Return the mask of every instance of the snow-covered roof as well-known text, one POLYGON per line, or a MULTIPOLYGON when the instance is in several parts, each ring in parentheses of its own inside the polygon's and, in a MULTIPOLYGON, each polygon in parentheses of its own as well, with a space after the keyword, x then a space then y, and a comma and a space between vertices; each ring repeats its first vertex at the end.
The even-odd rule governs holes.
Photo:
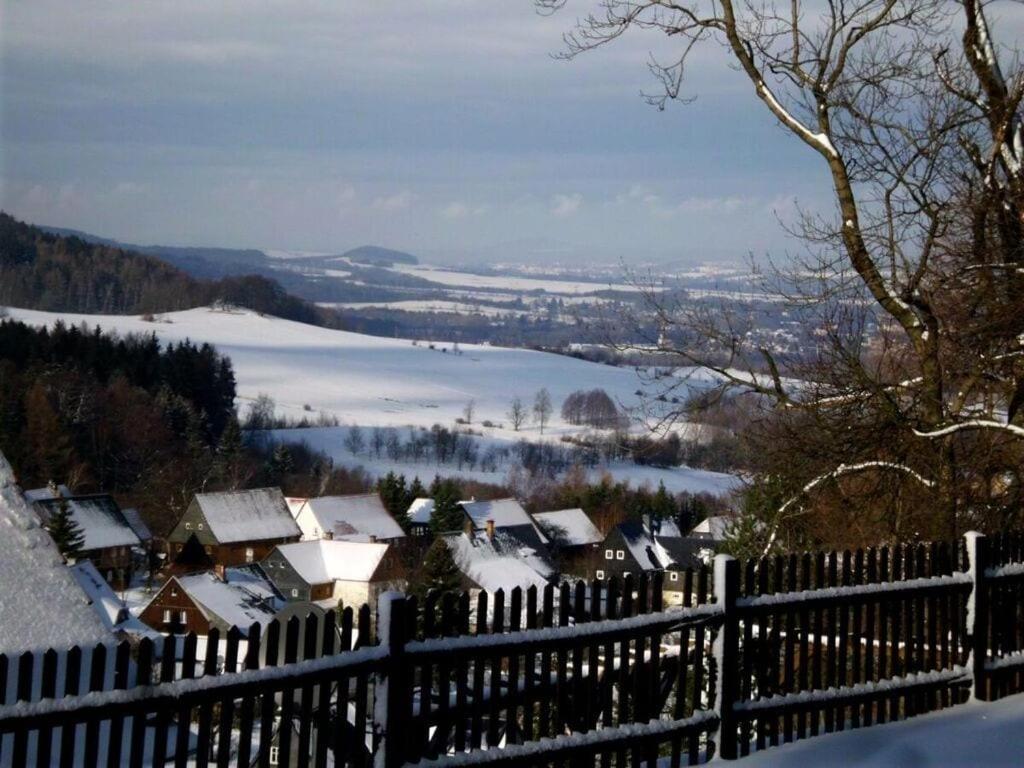
MULTIPOLYGON (((27 490, 23 492, 24 498, 31 504, 39 501, 56 498, 51 487, 47 486, 46 487, 27 490)), ((60 494, 65 497, 69 497, 74 495, 70 490, 67 485, 62 484, 57 487, 60 494)))
POLYGON ((655 539, 639 522, 625 522, 619 524, 618 528, 630 552, 640 567, 644 570, 659 570, 664 568, 665 564, 659 555, 664 554, 657 551, 655 539))
POLYGON ((66 566, 56 547, 26 503, 21 491, 15 484, 13 472, 5 457, 0 452, 0 652, 9 654, 30 649, 54 647, 60 649, 108 640, 110 636, 66 566))
POLYGON ((308 584, 321 584, 337 581, 369 582, 388 550, 389 544, 354 541, 324 540, 320 539, 282 545, 275 548, 290 564, 301 578, 308 584))
POLYGON ((246 588, 244 584, 223 581, 209 571, 185 576, 173 577, 208 619, 218 618, 229 626, 237 626, 244 634, 254 623, 267 624, 274 618, 274 607, 270 605, 258 594, 246 588))
POLYGON ((73 496, 64 500, 51 498, 37 501, 35 505, 39 511, 44 523, 48 522, 57 511, 62 501, 66 501, 72 517, 82 531, 84 538, 82 548, 85 552, 119 546, 139 546, 141 542, 114 499, 108 493, 84 496, 73 496))
POLYGON ((489 538, 485 532, 452 534, 444 538, 460 571, 483 589, 490 592, 499 589, 507 591, 517 587, 525 589, 531 586, 543 587, 557 573, 544 553, 529 546, 506 531, 496 530, 494 538, 489 538))
POLYGON ((295 518, 306 536, 318 538, 329 533, 336 539, 351 541, 370 541, 372 536, 381 541, 404 537, 404 531, 384 506, 377 493, 337 496, 329 496, 307 499, 295 518))
POLYGON ((710 516, 695 526, 691 531, 691 535, 696 536, 701 536, 719 541, 726 538, 726 534, 729 528, 734 522, 733 518, 728 516, 710 516))
POLYGON ((700 565, 700 552, 708 546, 708 540, 703 538, 654 535, 642 524, 630 521, 619 524, 618 529, 631 553, 643 570, 683 569, 700 565))
POLYGON ((308 500, 307 497, 285 497, 285 500, 290 512, 291 512, 294 518, 298 513, 304 503, 308 500))
POLYGON ((407 511, 407 517, 411 523, 428 525, 435 506, 434 500, 430 498, 416 498, 407 511))
POLYGON ((146 542, 152 540, 152 533, 136 508, 124 508, 122 513, 131 528, 141 542, 146 542))
POLYGON ((645 521, 649 530, 650 530, 656 535, 672 537, 682 537, 683 534, 675 520, 669 519, 663 519, 661 520, 645 521))
POLYGON ((572 508, 534 514, 533 517, 548 539, 564 546, 580 546, 599 543, 604 537, 583 510, 579 508, 572 508))
POLYGON ((491 501, 463 501, 459 503, 473 521, 474 526, 478 529, 485 529, 487 521, 493 521, 496 528, 514 529, 524 527, 530 528, 540 542, 546 544, 547 540, 543 533, 534 521, 515 498, 505 498, 491 501))
POLYGON ((286 602, 280 595, 257 564, 231 567, 225 569, 224 580, 230 584, 247 591, 251 594, 266 601, 276 609, 280 609, 286 602))
POLYGON ((259 489, 214 493, 196 494, 195 499, 216 539, 221 543, 281 539, 300 536, 301 532, 289 511, 280 488, 263 488, 259 489))
POLYGON ((89 601, 107 629, 113 631, 117 626, 130 618, 128 608, 112 589, 89 560, 84 560, 68 566, 69 571, 89 601))

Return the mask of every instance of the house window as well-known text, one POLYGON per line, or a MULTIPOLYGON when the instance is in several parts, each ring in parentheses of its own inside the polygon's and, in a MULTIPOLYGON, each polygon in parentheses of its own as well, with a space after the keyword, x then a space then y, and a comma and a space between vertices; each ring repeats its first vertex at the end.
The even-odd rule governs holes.
POLYGON ((245 562, 249 563, 253 562, 254 558, 254 549, 250 547, 245 549, 245 562))
POLYGON ((278 765, 279 757, 279 747, 275 746, 271 746, 269 750, 269 763, 272 765, 278 765))
POLYGON ((670 581, 675 582, 679 581, 679 576, 678 572, 670 572, 669 577, 670 581))
POLYGON ((186 611, 182 610, 179 614, 179 622, 183 625, 187 625, 188 616, 186 611))
POLYGON ((631 572, 629 571, 624 571, 622 575, 623 575, 623 578, 629 577, 631 574, 631 572))
POLYGON ((296 588, 292 588, 291 591, 291 596, 295 598, 299 597, 299 590, 296 588))
POLYGON ((614 551, 610 549, 606 549, 605 552, 605 558, 611 561, 614 557, 614 551))
POLYGON ((171 623, 172 619, 172 613, 170 609, 164 609, 163 614, 163 623, 167 624, 171 623))
POLYGON ((186 522, 184 527, 186 531, 192 530, 192 523, 190 522, 186 522))
POLYGON ((177 589, 174 587, 172 587, 170 591, 171 596, 177 596, 177 589))
POLYGON ((605 572, 602 570, 597 570, 596 573, 596 578, 599 580, 603 580, 605 577, 605 572))
POLYGON ((622 550, 617 550, 616 553, 616 560, 623 561, 624 559, 624 551, 622 550))

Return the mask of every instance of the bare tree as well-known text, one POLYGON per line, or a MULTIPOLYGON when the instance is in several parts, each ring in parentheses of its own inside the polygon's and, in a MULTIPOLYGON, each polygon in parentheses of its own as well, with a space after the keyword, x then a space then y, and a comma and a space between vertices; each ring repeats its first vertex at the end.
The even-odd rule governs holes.
POLYGON ((463 416, 466 424, 472 424, 475 408, 475 399, 470 399, 466 404, 463 410, 463 416))
POLYGON ((540 433, 543 434, 544 428, 551 416, 553 408, 550 394, 546 388, 542 388, 535 395, 533 406, 533 413, 535 420, 539 425, 540 433))
MULTIPOLYGON (((833 211, 822 214, 803 213, 791 227, 807 247, 793 264, 766 270, 765 282, 821 341, 814 354, 798 357, 747 340, 758 319, 744 309, 645 290, 645 312, 631 318, 637 328, 652 328, 635 348, 658 348, 688 366, 703 366, 718 375, 718 393, 748 392, 757 404, 756 433, 765 489, 767 547, 786 531, 800 536, 798 520, 832 497, 867 499, 894 535, 954 535, 968 525, 995 527, 1019 520, 1024 409, 1024 313, 1020 298, 1024 287, 1024 77, 1017 54, 999 46, 981 0, 867 0, 804 8, 798 0, 736 5, 733 0, 605 0, 565 36, 567 58, 603 46, 632 31, 655 30, 678 43, 673 59, 651 64, 660 88, 646 98, 660 108, 682 97, 688 61, 704 45, 717 43, 749 82, 753 97, 817 159, 831 182, 833 211)), ((648 415, 662 426, 684 415, 666 395, 687 383, 659 373, 648 376, 648 415)), ((543 11, 559 10, 564 0, 536 0, 543 11)), ((824 526, 806 525, 804 535, 819 535, 824 526)))
POLYGON ((514 431, 519 431, 521 427, 525 422, 527 418, 527 411, 525 406, 520 398, 517 396, 512 399, 507 415, 512 424, 514 431))
POLYGON ((349 428, 343 440, 344 447, 353 455, 357 455, 361 453, 365 447, 365 440, 362 428, 358 425, 354 425, 349 428))

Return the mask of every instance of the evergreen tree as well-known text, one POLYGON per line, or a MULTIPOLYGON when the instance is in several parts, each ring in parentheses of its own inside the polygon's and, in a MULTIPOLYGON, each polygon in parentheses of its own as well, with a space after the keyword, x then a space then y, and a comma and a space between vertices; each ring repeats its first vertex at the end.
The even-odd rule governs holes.
POLYGON ((80 527, 74 519, 69 505, 66 499, 61 498, 58 508, 51 517, 47 526, 47 530, 62 555, 69 560, 75 560, 81 552, 84 544, 84 535, 80 527))
POLYGON ((231 418, 227 423, 217 446, 214 464, 214 470, 219 480, 232 490, 238 489, 241 485, 244 468, 245 451, 240 428, 236 418, 231 418))
POLYGON ((658 489, 651 500, 650 511, 652 522, 675 521, 677 514, 677 510, 675 501, 671 495, 667 492, 663 480, 659 485, 658 489))
POLYGON ((406 513, 408 509, 406 483, 404 475, 397 475, 393 472, 388 472, 385 476, 379 479, 377 485, 377 491, 383 504, 388 511, 399 523, 405 530, 408 520, 406 513))
POLYGON ((423 498, 428 496, 428 492, 417 475, 407 489, 405 504, 406 510, 417 498, 423 498))
POLYGON ((410 583, 410 592, 422 600, 430 590, 438 590, 442 592, 456 592, 462 587, 462 576, 447 544, 443 539, 438 538, 431 545, 425 555, 422 566, 417 572, 418 578, 410 583))
POLYGON ((268 473, 274 482, 281 482, 294 471, 294 464, 290 450, 287 445, 281 444, 276 446, 270 459, 267 466, 268 473))
POLYGON ((459 505, 461 490, 452 479, 441 480, 436 477, 431 489, 434 506, 430 519, 430 529, 435 534, 461 530, 465 517, 465 513, 459 505))

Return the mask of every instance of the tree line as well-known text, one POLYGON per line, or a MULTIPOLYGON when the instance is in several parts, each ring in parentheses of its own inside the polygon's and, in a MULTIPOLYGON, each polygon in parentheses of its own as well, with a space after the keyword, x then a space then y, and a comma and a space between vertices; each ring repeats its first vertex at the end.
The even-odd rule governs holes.
POLYGON ((0 211, 0 304, 46 311, 100 314, 148 314, 182 310, 221 302, 296 321, 320 325, 338 325, 340 321, 336 315, 290 295, 275 281, 260 275, 231 276, 215 281, 197 280, 183 271, 156 258, 113 246, 87 242, 79 237, 51 234, 0 211))
POLYGON ((16 321, 0 321, 0 447, 17 470, 19 482, 26 487, 40 487, 52 482, 65 482, 78 492, 112 492, 141 510, 156 533, 165 531, 194 492, 212 484, 229 485, 236 481, 245 453, 233 407, 235 380, 231 361, 209 345, 184 342, 162 347, 153 335, 120 338, 94 330, 57 323, 53 328, 35 328, 16 321))

